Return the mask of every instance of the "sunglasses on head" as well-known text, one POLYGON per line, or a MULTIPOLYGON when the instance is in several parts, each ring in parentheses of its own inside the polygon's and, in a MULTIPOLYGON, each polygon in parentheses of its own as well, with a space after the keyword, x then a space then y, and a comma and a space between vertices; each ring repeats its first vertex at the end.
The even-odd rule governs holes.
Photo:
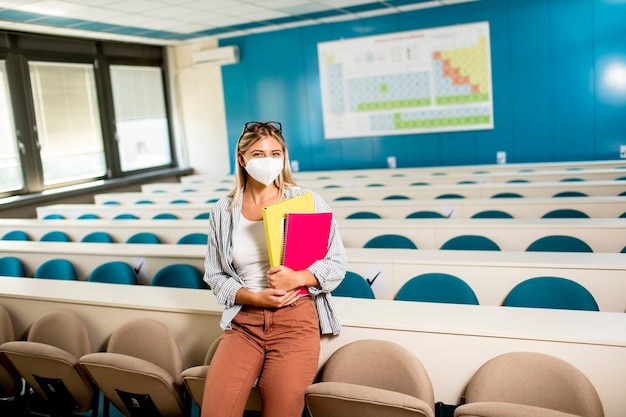
POLYGON ((265 122, 255 121, 251 121, 253 122, 248 122, 244 124, 244 129, 243 127, 242 135, 247 132, 253 132, 261 128, 266 128, 272 131, 277 131, 282 134, 282 125, 280 122, 272 121, 265 122))

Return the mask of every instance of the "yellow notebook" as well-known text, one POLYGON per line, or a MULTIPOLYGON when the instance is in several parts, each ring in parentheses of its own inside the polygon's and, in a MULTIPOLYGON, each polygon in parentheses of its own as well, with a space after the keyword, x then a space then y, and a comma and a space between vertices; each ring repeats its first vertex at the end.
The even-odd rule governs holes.
POLYGON ((306 193, 299 196, 291 198, 267 207, 263 208, 263 218, 267 243, 270 267, 276 266, 280 265, 282 260, 283 240, 284 235, 283 230, 284 220, 287 212, 314 212, 314 203, 312 193, 306 193))

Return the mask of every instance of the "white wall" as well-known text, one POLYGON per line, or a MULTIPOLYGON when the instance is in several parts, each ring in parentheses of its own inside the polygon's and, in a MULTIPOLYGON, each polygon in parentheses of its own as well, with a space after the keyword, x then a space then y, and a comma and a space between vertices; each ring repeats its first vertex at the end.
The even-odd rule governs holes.
POLYGON ((194 168, 195 172, 202 174, 221 175, 229 173, 231 157, 227 141, 226 120, 221 70, 221 66, 193 66, 191 57, 194 50, 208 49, 217 47, 216 41, 203 41, 168 48, 169 67, 171 80, 174 125, 177 150, 181 166, 194 168))

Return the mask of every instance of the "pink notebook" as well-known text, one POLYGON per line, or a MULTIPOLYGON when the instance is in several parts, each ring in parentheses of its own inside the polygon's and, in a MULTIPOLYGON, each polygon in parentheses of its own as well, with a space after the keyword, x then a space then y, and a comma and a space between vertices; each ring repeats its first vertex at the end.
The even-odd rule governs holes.
MULTIPOLYGON (((294 270, 303 270, 307 268, 315 262, 325 257, 328 248, 332 216, 332 212, 315 212, 313 213, 286 213, 283 255, 283 260, 282 264, 294 270)), ((309 293, 304 286, 300 291, 302 295, 309 293)))

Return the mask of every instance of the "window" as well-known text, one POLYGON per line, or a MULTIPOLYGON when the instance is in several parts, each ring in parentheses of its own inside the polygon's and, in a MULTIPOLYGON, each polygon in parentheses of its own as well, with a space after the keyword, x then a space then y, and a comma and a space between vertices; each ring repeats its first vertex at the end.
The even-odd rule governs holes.
POLYGON ((21 189, 24 185, 17 139, 9 91, 8 77, 6 71, 6 64, 4 60, 0 60, 0 192, 7 192, 21 189))
POLYGON ((124 172, 166 165, 171 163, 170 141, 161 68, 157 67, 129 66, 120 66, 112 65, 110 69, 115 117, 115 124, 121 168, 124 172))
POLYGON ((44 186, 90 178, 98 178, 106 175, 106 167, 93 64, 52 63, 44 62, 30 62, 29 66, 37 128, 35 138, 40 154, 43 173, 44 186))

